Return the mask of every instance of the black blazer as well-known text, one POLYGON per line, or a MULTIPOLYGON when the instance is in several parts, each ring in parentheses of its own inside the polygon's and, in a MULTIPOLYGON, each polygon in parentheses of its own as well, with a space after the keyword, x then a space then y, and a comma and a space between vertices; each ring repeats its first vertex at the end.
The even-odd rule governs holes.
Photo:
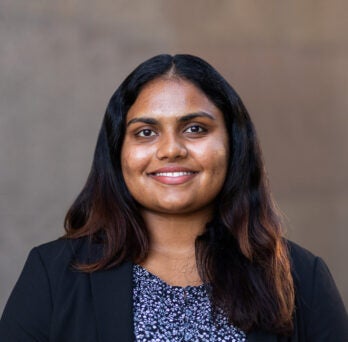
MULTIPOLYGON (((8 301, 0 322, 0 342, 24 341, 81 342, 100 342, 133 341, 132 286, 132 263, 125 263, 118 267, 89 274, 78 272, 70 266, 73 260, 92 261, 100 255, 100 247, 95 244, 89 245, 86 238, 76 240, 57 240, 34 248, 30 253, 21 275, 8 301)), ((296 288, 296 313, 294 319, 295 331, 292 337, 286 338, 256 330, 247 335, 247 342, 323 341, 348 342, 348 319, 343 303, 328 269, 323 261, 297 245, 289 242, 292 265, 296 288)))

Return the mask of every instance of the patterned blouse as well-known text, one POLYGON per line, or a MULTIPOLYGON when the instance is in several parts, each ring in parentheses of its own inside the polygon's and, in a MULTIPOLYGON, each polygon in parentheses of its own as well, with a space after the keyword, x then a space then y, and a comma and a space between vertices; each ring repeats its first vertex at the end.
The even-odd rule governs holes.
POLYGON ((185 341, 195 342, 202 341, 241 342, 245 342, 246 338, 245 333, 239 330, 228 322, 227 318, 219 311, 215 321, 213 321, 211 307, 205 285, 181 287, 169 285, 139 265, 133 265, 133 279, 134 329, 136 341, 170 342, 185 341))

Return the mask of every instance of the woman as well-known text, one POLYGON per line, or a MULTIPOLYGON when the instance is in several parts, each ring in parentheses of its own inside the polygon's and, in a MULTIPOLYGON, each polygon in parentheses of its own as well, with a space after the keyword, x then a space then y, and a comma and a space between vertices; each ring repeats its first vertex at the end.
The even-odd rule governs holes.
POLYGON ((293 341, 347 341, 347 314, 330 273, 322 260, 283 238, 280 221, 270 196, 257 139, 252 122, 241 100, 228 83, 209 65, 197 57, 186 55, 159 55, 143 63, 130 74, 113 95, 108 105, 98 140, 91 171, 85 186, 67 214, 65 222, 66 233, 63 238, 33 249, 9 300, 1 320, 0 336, 3 341, 293 341))

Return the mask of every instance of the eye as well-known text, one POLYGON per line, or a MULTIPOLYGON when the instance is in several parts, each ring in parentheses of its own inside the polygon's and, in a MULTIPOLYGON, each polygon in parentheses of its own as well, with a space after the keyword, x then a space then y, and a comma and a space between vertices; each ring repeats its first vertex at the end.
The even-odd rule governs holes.
POLYGON ((144 129, 136 133, 136 136, 143 137, 149 137, 157 135, 155 134, 157 133, 150 129, 144 129))
POLYGON ((185 132, 190 133, 203 133, 207 131, 206 129, 199 125, 192 125, 185 129, 185 132))

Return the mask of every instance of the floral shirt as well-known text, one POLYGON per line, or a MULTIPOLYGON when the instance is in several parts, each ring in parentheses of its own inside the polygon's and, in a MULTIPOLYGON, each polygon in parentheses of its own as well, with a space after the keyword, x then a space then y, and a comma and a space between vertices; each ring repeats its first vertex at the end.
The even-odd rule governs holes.
POLYGON ((136 341, 144 342, 149 341, 167 342, 188 341, 193 342, 198 341, 245 342, 246 338, 245 333, 230 324, 222 312, 217 312, 217 317, 213 321, 211 305, 205 285, 182 287, 169 285, 139 265, 133 265, 133 281, 134 329, 136 341))

